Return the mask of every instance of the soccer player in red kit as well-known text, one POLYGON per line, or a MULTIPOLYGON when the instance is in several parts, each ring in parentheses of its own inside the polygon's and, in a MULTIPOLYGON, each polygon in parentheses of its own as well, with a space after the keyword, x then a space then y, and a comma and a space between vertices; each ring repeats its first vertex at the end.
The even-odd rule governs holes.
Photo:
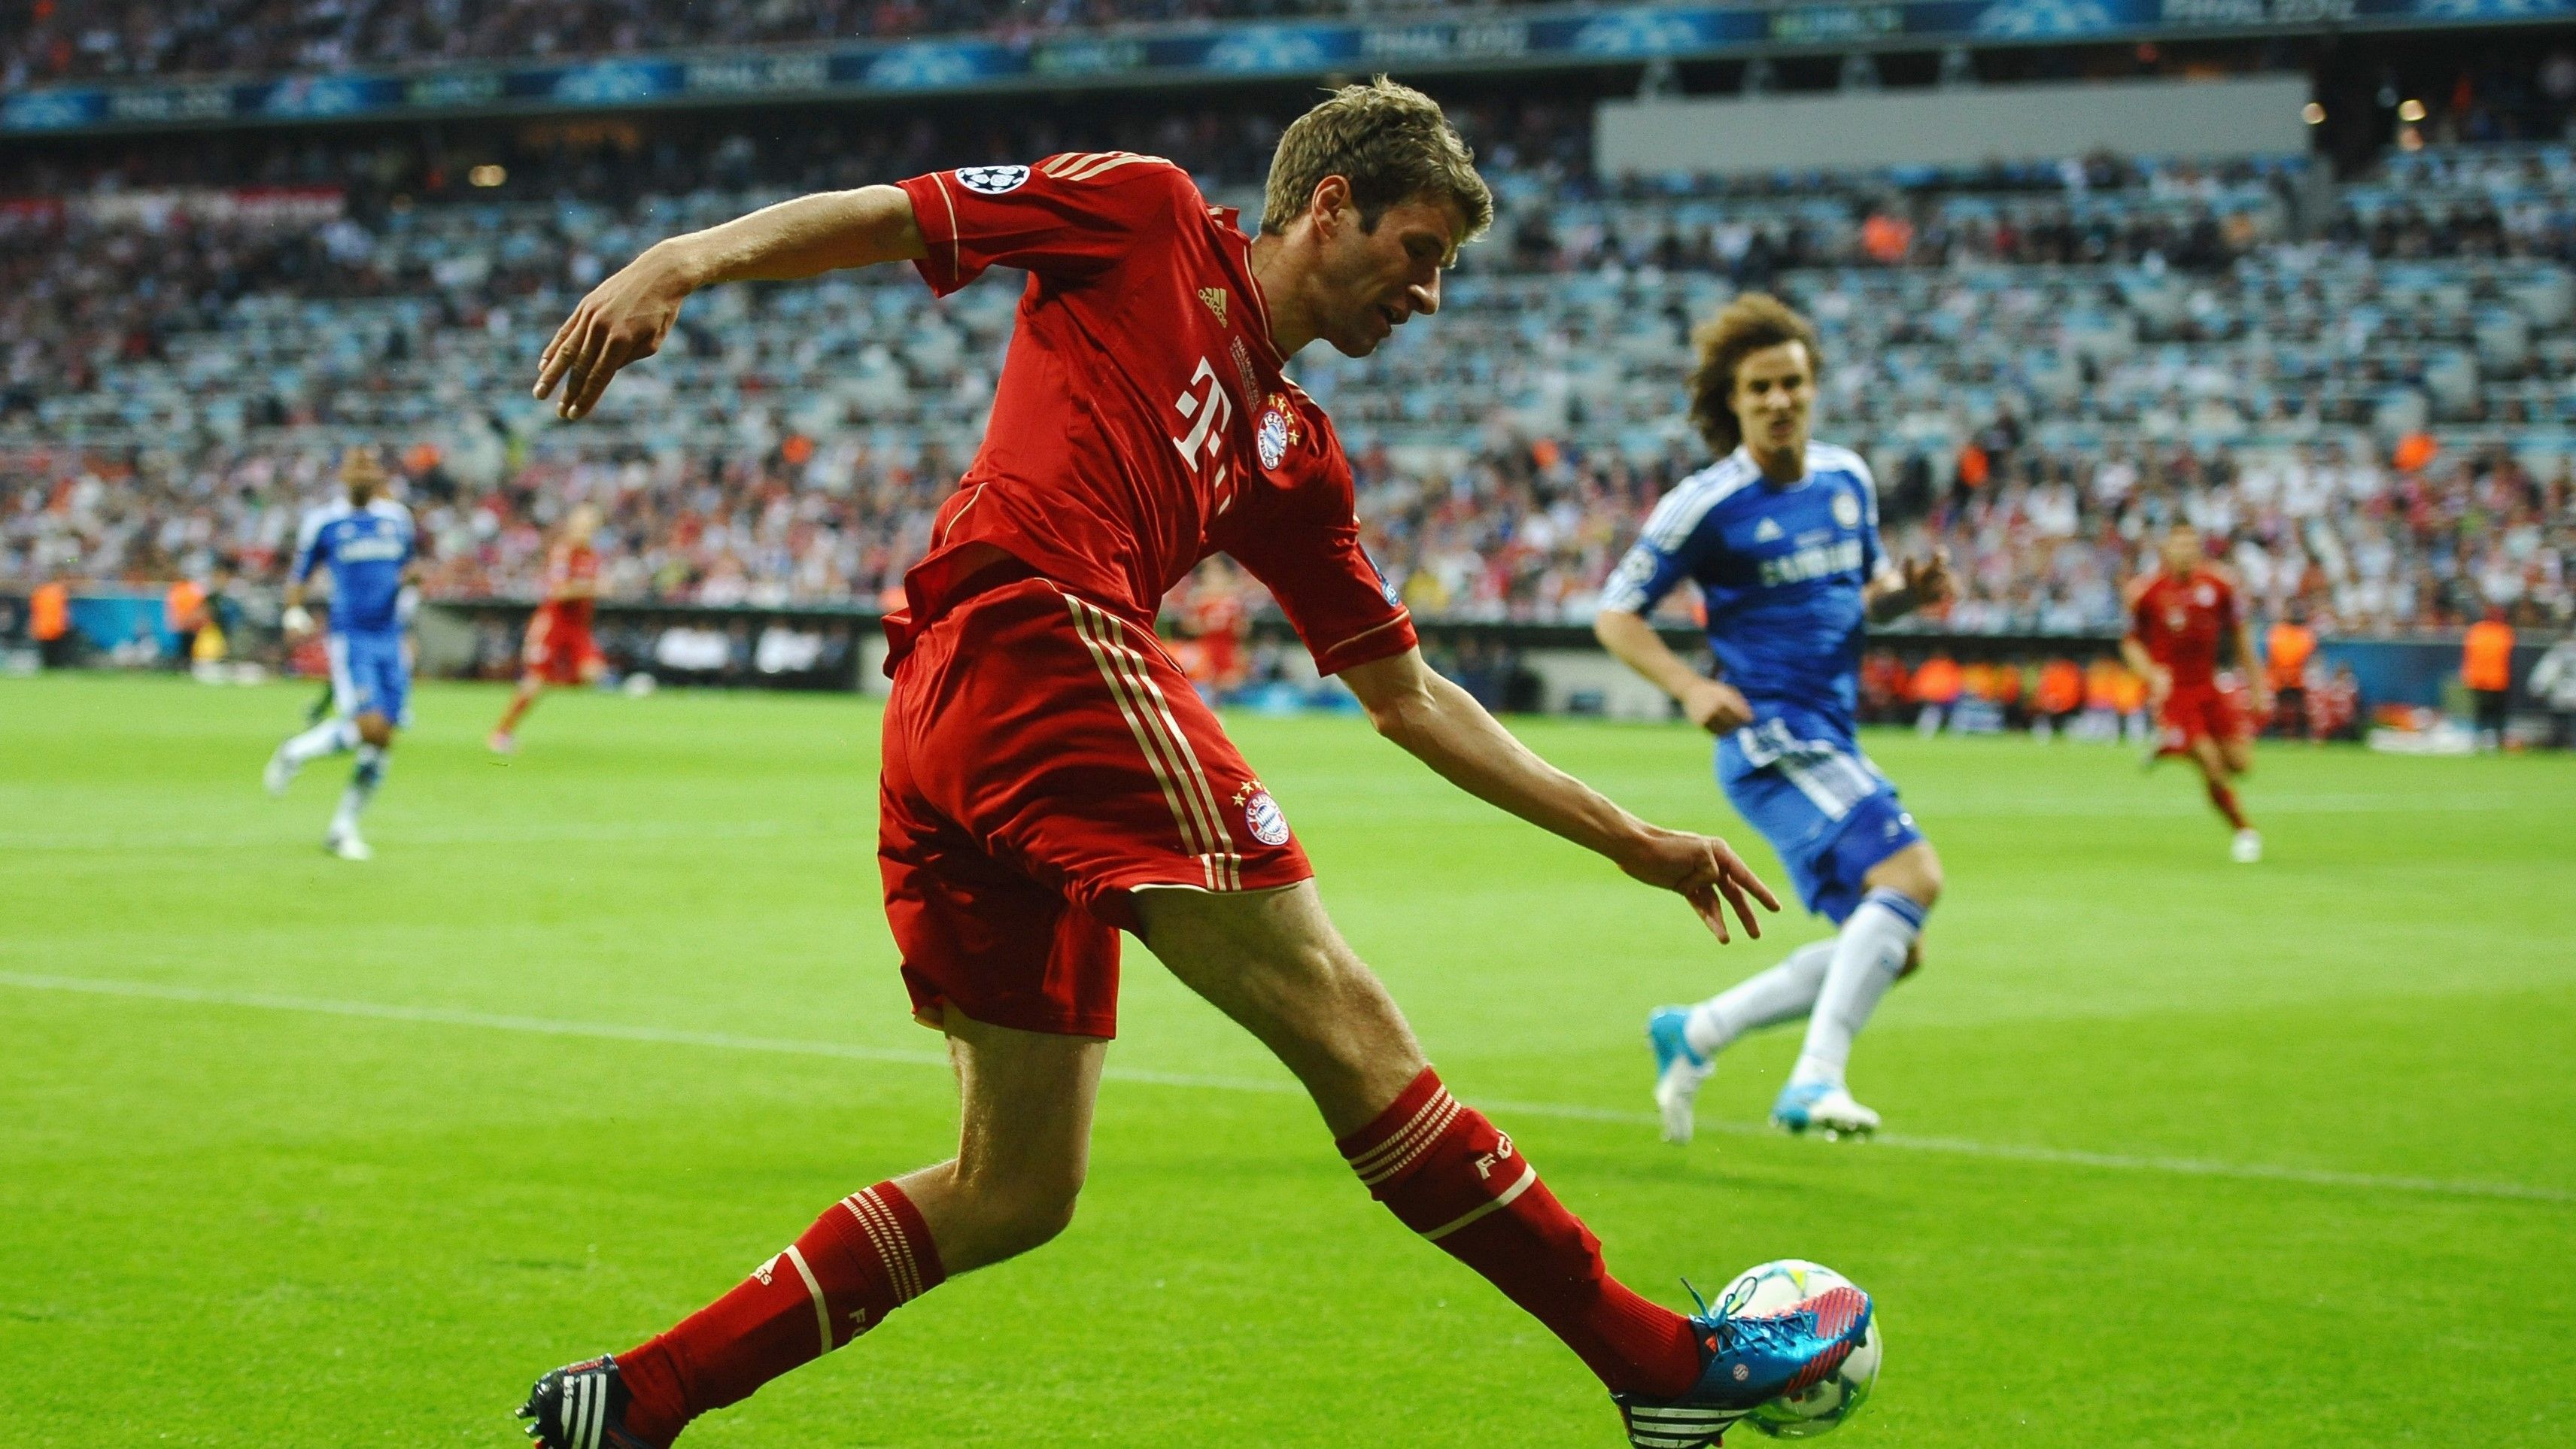
POLYGON ((598 511, 586 502, 571 509, 548 556, 545 598, 532 615, 524 637, 521 678, 513 698, 486 743, 495 754, 516 752, 516 727, 547 685, 595 684, 606 666, 591 629, 597 588, 598 558, 593 543, 600 521, 598 511))
POLYGON ((2252 724, 2218 686, 2217 667, 2222 640, 2233 639, 2239 664, 2248 671, 2253 719, 2268 715, 2269 705, 2248 622, 2240 610, 2232 580, 2206 561, 2199 532, 2185 523, 2169 528, 2159 545, 2161 570, 2132 585, 2129 627, 2120 646, 2129 666, 2146 680, 2159 731, 2155 757, 2183 754, 2199 767, 2211 802, 2233 827, 2232 858, 2243 864, 2261 859, 2261 838, 2243 813, 2230 781, 2251 770, 2252 724))
POLYGON ((1813 1383, 1847 1357, 1871 1319, 1867 1295, 1839 1287, 1777 1314, 1672 1313, 1611 1278, 1595 1237, 1554 1197, 1507 1135, 1446 1092, 1388 993, 1333 929, 1286 816, 1153 636, 1157 603, 1203 557, 1222 550, 1268 586, 1321 669, 1346 680, 1378 730, 1466 790, 1604 855, 1636 879, 1681 893, 1720 939, 1776 900, 1719 839, 1655 828, 1540 760, 1422 660, 1410 621, 1359 546, 1351 471, 1328 418, 1281 370, 1317 338, 1358 357, 1440 303, 1442 269, 1491 219, 1491 197, 1436 103, 1385 80, 1345 88, 1287 128, 1273 163, 1260 234, 1249 239, 1170 162, 1128 153, 1074 153, 805 198, 654 247, 587 297, 545 351, 537 387, 570 420, 589 413, 617 369, 654 351, 695 287, 906 259, 943 296, 997 265, 1029 273, 986 436, 890 617, 879 849, 887 908, 915 1016, 947 1034, 963 1100, 957 1157, 854 1192, 717 1302, 636 1348, 547 1373, 520 1412, 549 1449, 666 1445, 689 1421, 854 1338, 945 1279, 1038 1247, 1066 1227, 1084 1178, 1091 1117, 1116 1005, 1119 930, 1137 933, 1171 972, 1261 1039, 1305 1085, 1355 1174, 1402 1222, 1474 1269, 1557 1334, 1610 1388, 1634 1444, 1704 1446, 1756 1404, 1813 1383))

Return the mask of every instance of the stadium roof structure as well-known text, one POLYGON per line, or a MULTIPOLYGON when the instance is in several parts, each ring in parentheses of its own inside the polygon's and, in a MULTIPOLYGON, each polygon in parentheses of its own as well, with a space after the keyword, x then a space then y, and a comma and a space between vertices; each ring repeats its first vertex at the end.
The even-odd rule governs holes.
POLYGON ((2045 45, 2536 24, 2576 16, 2576 0, 1882 0, 1866 3, 1486 10, 1359 22, 1228 23, 1143 26, 1011 40, 974 36, 591 58, 520 65, 478 63, 313 74, 25 88, 0 96, 0 136, 785 102, 1095 86, 1197 85, 1392 70, 1412 74, 1565 67, 1806 52, 2045 45))

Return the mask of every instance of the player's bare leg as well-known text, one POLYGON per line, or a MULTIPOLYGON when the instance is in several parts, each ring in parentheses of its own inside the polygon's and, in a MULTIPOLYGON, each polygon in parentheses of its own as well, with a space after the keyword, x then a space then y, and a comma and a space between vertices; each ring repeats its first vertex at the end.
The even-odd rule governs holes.
POLYGON ((1261 1040, 1305 1086, 1337 1138, 1367 1126, 1429 1065, 1405 1019, 1378 979, 1337 934, 1311 881, 1273 891, 1221 895, 1178 889, 1147 889, 1135 894, 1145 942, 1173 974, 1261 1040))
POLYGON ((943 1020, 960 1091, 961 1131, 957 1157, 854 1193, 828 1209, 805 1233, 714 1304, 637 1348, 552 1372, 539 1380, 525 1409, 531 1437, 552 1449, 579 1444, 661 1449, 697 1416, 739 1401, 764 1384, 862 1335, 893 1310, 954 1275, 1003 1261, 1047 1243, 1068 1225, 1087 1170, 1090 1132, 1106 1041, 1027 1032, 975 1022, 950 1008, 943 1020), (594 1419, 607 1429, 596 1439, 585 1432, 594 1419))
POLYGON ((895 1179, 930 1227, 946 1271, 952 1275, 988 1266, 1044 1245, 1068 1226, 1087 1173, 1091 1130, 1106 1041, 1029 1032, 974 1022, 951 1007, 944 1021, 959 1086, 961 1117, 960 1147, 956 1158, 895 1179))
POLYGON ((1391 996, 1333 928, 1310 881, 1267 892, 1218 894, 1168 889, 1135 893, 1146 943, 1176 976, 1265 1043, 1304 1083, 1356 1175, 1400 1220, 1473 1269, 1558 1335, 1610 1389, 1637 1444, 1708 1445, 1750 1405, 1776 1391, 1752 1387, 1847 1351, 1837 1344, 1866 1327, 1866 1300, 1809 1308, 1797 1323, 1683 1316, 1641 1298, 1609 1274, 1596 1237, 1553 1196, 1505 1133, 1446 1093, 1391 996))
POLYGON ((2230 856, 2238 863, 2257 863, 2261 858, 2261 837, 2245 816, 2231 783, 2234 778, 2250 772, 2252 761, 2250 740, 2240 737, 2221 739, 2203 735, 2192 742, 2190 754, 2201 775, 2211 804, 2226 820, 2234 831, 2230 856))
POLYGON ((516 749, 515 730, 528 711, 535 705, 547 684, 540 674, 529 672, 521 676, 511 700, 487 740, 487 746, 492 752, 502 754, 514 753, 516 749))

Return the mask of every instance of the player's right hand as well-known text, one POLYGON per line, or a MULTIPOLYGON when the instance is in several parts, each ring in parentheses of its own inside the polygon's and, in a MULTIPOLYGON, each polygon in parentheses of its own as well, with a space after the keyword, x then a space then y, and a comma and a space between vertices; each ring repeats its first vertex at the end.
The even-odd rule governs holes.
POLYGON ((1680 893, 1722 944, 1732 940, 1725 914, 1729 905, 1749 936, 1758 939, 1762 931, 1751 905, 1756 901, 1773 913, 1781 909, 1776 896, 1721 838, 1646 826, 1632 846, 1614 857, 1625 872, 1644 883, 1680 893))
POLYGON ((1717 680, 1700 680, 1682 701, 1684 712, 1694 726, 1718 735, 1730 733, 1751 721, 1753 713, 1743 695, 1733 687, 1717 680))
POLYGON ((651 249, 599 284, 572 312, 542 353, 533 395, 543 400, 562 384, 557 416, 567 422, 588 416, 617 372, 627 365, 658 353, 690 289, 667 253, 651 249))

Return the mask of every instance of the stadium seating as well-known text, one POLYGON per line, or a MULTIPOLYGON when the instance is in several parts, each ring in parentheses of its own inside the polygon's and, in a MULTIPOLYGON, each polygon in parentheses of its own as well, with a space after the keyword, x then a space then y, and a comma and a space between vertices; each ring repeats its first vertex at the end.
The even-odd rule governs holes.
MULTIPOLYGON (((2492 599, 2539 621, 2569 618, 2576 521, 2567 424, 2576 420, 2576 165, 2563 147, 2400 152, 2379 175, 2338 187, 2293 161, 2219 168, 2107 161, 2010 170, 1593 184, 1562 137, 1483 117, 1502 214, 1453 279, 1444 312, 1363 361, 1312 350, 1299 370, 1352 442, 1372 549, 1426 617, 1579 621, 1643 513, 1700 452, 1681 417, 1688 328, 1742 286, 1781 289, 1818 319, 1828 366, 1821 431, 1874 460, 1895 547, 1949 546, 1969 584, 1947 627, 2022 633, 2109 630, 2147 529, 2178 516, 2209 527, 2268 610, 2299 600, 2331 629, 2395 633, 2456 622, 2492 599)), ((717 292, 693 301, 664 356, 622 379, 595 420, 565 430, 525 390, 545 336, 589 283, 650 241, 789 194, 746 141, 617 189, 566 185, 558 201, 416 201, 328 189, 94 186, 0 211, 0 582, 204 571, 220 556, 270 571, 339 443, 371 438, 401 449, 435 557, 433 591, 456 597, 533 593, 543 524, 575 497, 607 506, 608 597, 867 604, 887 595, 976 439, 1016 297, 1003 281, 937 303, 897 271, 717 292)), ((1216 196, 1257 210, 1258 149, 1213 120, 1163 128, 1216 196)), ((866 157, 891 175, 932 157, 866 157)))
POLYGON ((790 5, 768 0, 591 0, 538 6, 491 0, 337 0, 288 6, 245 0, 183 5, 166 0, 121 5, 102 0, 59 0, 51 5, 12 9, 16 33, 0 35, 0 88, 67 79, 156 77, 221 72, 274 73, 441 60, 512 59, 980 32, 1007 39, 1166 21, 1419 12, 1437 8, 1434 0, 1056 0, 1039 5, 996 0, 814 0, 790 5))

